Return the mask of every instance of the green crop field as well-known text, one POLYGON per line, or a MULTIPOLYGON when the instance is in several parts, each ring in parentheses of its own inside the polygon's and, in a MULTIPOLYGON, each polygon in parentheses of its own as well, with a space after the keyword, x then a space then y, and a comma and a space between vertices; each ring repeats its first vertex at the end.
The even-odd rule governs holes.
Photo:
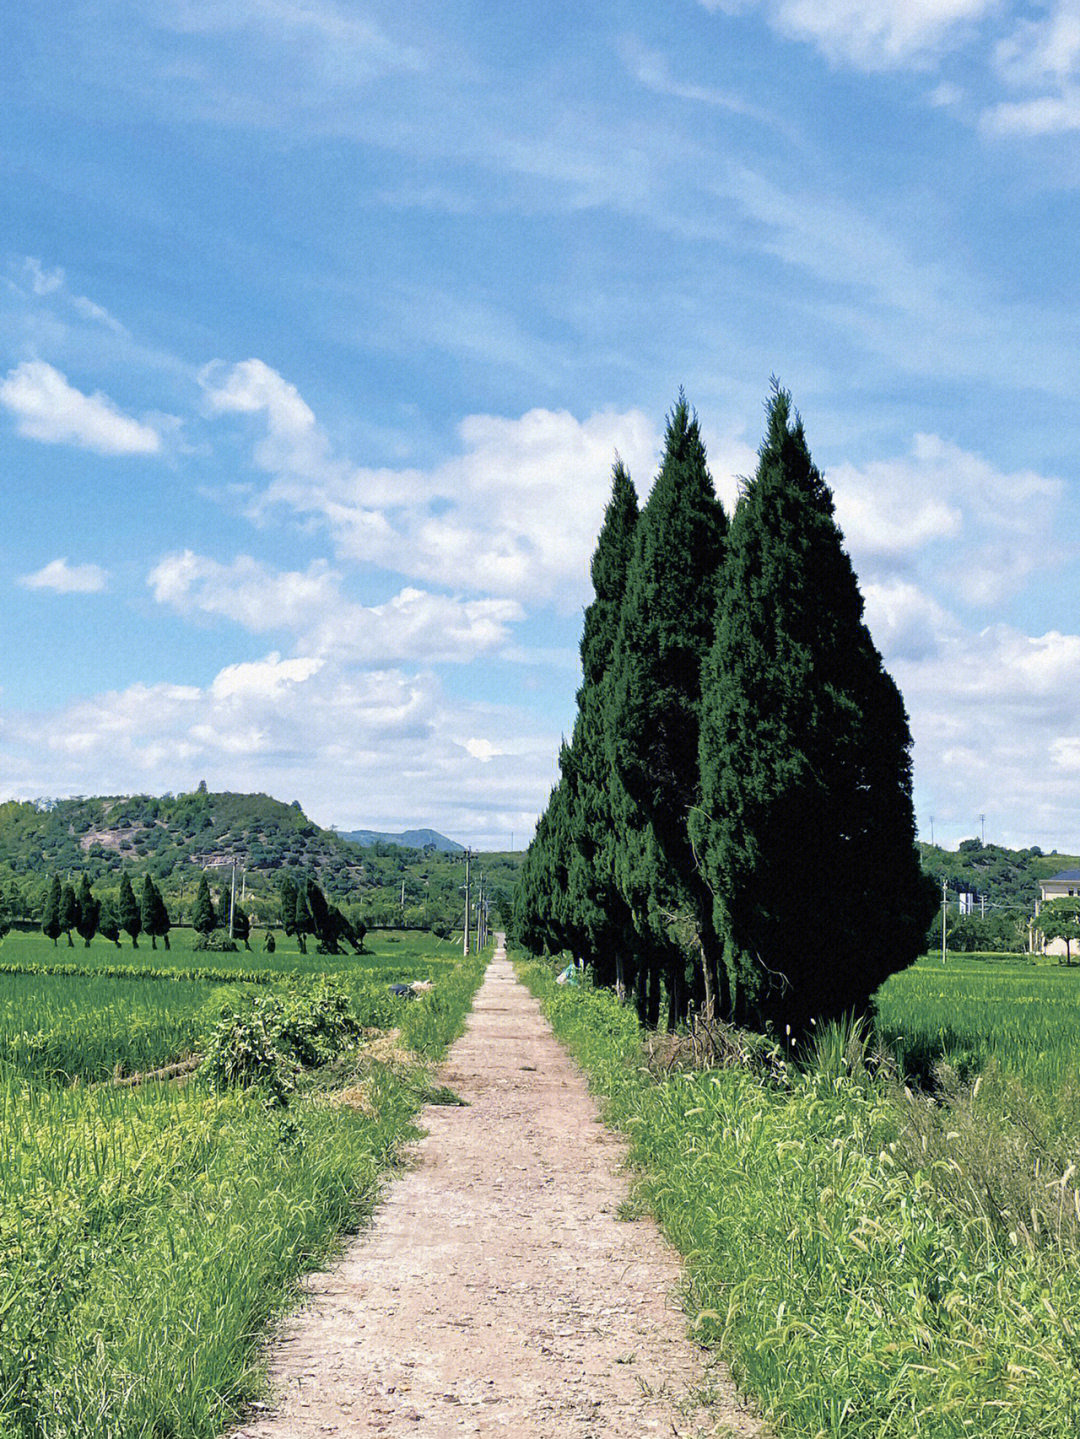
POLYGON ((925 1077, 941 1059, 964 1073, 980 1071, 991 1059, 1043 1090, 1052 1090, 1066 1082, 1071 1088, 1080 1082, 1080 966, 1070 967, 1019 957, 972 958, 968 955, 951 955, 943 966, 939 956, 928 956, 888 980, 877 995, 877 1027, 907 1070, 925 1077))
POLYGON ((631 1145, 641 1203, 653 1210, 686 1260, 685 1301, 695 1334, 718 1349, 783 1439, 1072 1439, 1080 1430, 1080 985, 1080 971, 1022 960, 950 958, 946 966, 929 958, 890 979, 879 995, 879 1036, 830 1029, 797 1065, 777 1045, 773 1053, 724 1069, 654 1072, 646 1066, 637 1019, 604 991, 557 988, 549 964, 531 963, 521 969, 631 1145), (913 1067, 905 1074, 874 1053, 883 1038, 913 1067))
POLYGON ((369 1212, 428 1086, 423 1060, 437 1057, 462 1024, 485 962, 429 935, 376 933, 361 956, 304 956, 285 943, 275 952, 195 953, 189 932, 179 931, 169 951, 96 941, 89 947, 54 945, 38 933, 11 933, 0 950, 0 1439, 147 1439, 153 1435, 213 1439, 261 1387, 257 1357, 260 1328, 291 1297, 297 1275, 320 1260, 340 1232, 369 1212), (284 1105, 262 1086, 216 1090, 198 1074, 181 1084, 158 1081, 119 1088, 114 1079, 201 1050, 225 1015, 254 1015, 253 1000, 272 1000, 288 1025, 328 971, 348 999, 354 1023, 396 1026, 416 1059, 405 1066, 369 1060, 361 1036, 322 1072, 299 1073, 284 1105), (388 984, 429 977, 436 987, 420 1000, 398 1001, 388 984), (334 1103, 341 1086, 365 1093, 364 1105, 334 1103))

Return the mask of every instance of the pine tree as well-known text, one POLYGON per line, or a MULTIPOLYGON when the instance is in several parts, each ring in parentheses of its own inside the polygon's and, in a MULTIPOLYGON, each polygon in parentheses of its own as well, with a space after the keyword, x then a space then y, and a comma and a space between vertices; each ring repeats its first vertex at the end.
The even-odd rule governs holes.
POLYGON ((774 385, 758 467, 732 521, 713 646, 706 665, 700 747, 702 800, 691 821, 693 837, 715 900, 714 914, 739 1019, 804 1033, 810 1020, 862 1009, 886 975, 909 964, 920 951, 934 903, 918 865, 911 794, 910 735, 903 704, 862 620, 863 600, 834 518, 831 495, 809 454, 802 425, 786 392, 774 385))
POLYGON ((48 889, 42 916, 41 928, 44 934, 51 939, 55 947, 62 931, 61 920, 61 882, 58 875, 54 875, 48 889))
POLYGON ((86 947, 90 947, 93 936, 98 930, 101 905, 93 895, 88 876, 84 870, 81 879, 78 894, 79 919, 77 927, 86 947))
POLYGON ((72 929, 77 929, 80 917, 78 899, 74 888, 69 884, 64 884, 61 891, 60 909, 59 918, 61 932, 65 934, 69 947, 73 947, 72 929))
MULTIPOLYGON (((718 975, 711 928, 711 901, 701 881, 689 838, 688 819, 699 793, 698 755, 702 664, 711 642, 719 572, 723 559, 727 521, 709 476, 697 419, 681 393, 668 421, 662 467, 636 527, 609 683, 605 729, 608 757, 616 777, 612 790, 613 816, 625 843, 620 858, 621 886, 643 939, 650 931, 662 953, 673 1020, 686 1003, 683 978, 689 952, 708 1013, 727 1006, 716 992, 718 975)), ((658 995, 658 979, 654 974, 648 982, 658 995)), ((653 1015, 657 1001, 650 998, 647 1009, 653 1015)))
POLYGON ((192 927, 206 939, 217 925, 217 918, 213 904, 206 875, 202 874, 200 879, 192 912, 192 927))
POLYGON ((133 948, 138 949, 138 937, 142 927, 140 908, 127 873, 121 877, 118 899, 117 916, 121 929, 128 933, 131 938, 133 948))

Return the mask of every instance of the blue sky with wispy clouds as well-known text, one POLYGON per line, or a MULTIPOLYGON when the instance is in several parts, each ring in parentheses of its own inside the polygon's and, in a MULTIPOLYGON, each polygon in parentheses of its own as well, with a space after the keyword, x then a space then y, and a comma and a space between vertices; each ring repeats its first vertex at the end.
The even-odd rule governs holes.
POLYGON ((320 823, 388 828, 424 823, 484 845, 524 844, 553 777, 558 738, 572 724, 581 610, 616 449, 645 495, 656 468, 665 414, 681 384, 701 415, 716 485, 729 509, 754 461, 771 373, 793 391, 860 575, 872 629, 912 714, 919 825, 950 844, 985 825, 987 839, 1080 849, 1080 560, 1077 553, 1080 356, 1080 0, 680 0, 670 5, 336 3, 332 0, 27 0, 6 16, 0 62, 0 797, 193 788, 257 788, 301 803, 320 823))

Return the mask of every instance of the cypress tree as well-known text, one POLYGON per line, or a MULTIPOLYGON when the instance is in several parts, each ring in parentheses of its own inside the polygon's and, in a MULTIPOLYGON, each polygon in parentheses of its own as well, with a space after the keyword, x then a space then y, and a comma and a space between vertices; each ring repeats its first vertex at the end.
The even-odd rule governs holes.
POLYGON ((125 873, 121 879, 118 898, 117 915, 120 927, 131 936, 133 948, 138 949, 138 936, 141 931, 142 925, 140 908, 127 874, 125 873))
POLYGON ((682 392, 668 419, 663 461, 654 488, 636 526, 607 695, 606 735, 608 759, 615 773, 614 810, 623 837, 636 830, 643 837, 624 850, 622 887, 641 931, 651 930, 666 954, 668 990, 676 1010, 682 1007, 683 949, 692 953, 708 1013, 727 1006, 717 991, 717 965, 711 933, 711 901, 701 881, 689 838, 688 819, 699 793, 698 754, 702 664, 712 640, 718 574, 723 558, 727 521, 712 485, 698 423, 682 392))
POLYGON ((621 999, 632 985, 634 964, 628 952, 633 930, 630 912, 615 883, 618 834, 614 819, 604 728, 607 690, 639 512, 637 497, 628 471, 618 457, 613 468, 612 491, 591 565, 594 599, 585 612, 581 648, 583 682, 578 692, 578 713, 570 750, 572 761, 568 822, 577 853, 571 857, 569 880, 570 898, 581 928, 588 933, 595 982, 613 986, 621 999))
POLYGON ((81 878, 78 896, 79 917, 77 927, 86 947, 90 947, 93 936, 98 930, 101 905, 98 900, 93 896, 88 877, 84 870, 81 878))
POLYGON ((200 879, 192 913, 192 926, 202 937, 207 937, 217 925, 217 918, 214 908, 207 879, 204 873, 200 879))
POLYGON ((156 950, 156 937, 162 937, 167 950, 169 947, 168 933, 171 923, 160 891, 149 874, 145 875, 140 903, 140 912, 143 932, 151 936, 152 948, 156 950))
POLYGON ((61 933, 65 933, 69 947, 73 947, 72 930, 78 928, 79 918, 79 908, 78 899, 74 889, 70 884, 63 884, 61 894, 59 920, 61 933))
POLYGON ((741 499, 731 526, 713 644, 706 667, 700 748, 702 802, 693 815, 692 832, 715 903, 714 913, 739 1019, 804 1032, 810 1020, 864 1009, 878 984, 919 954, 934 903, 917 861, 911 792, 910 735, 904 705, 862 620, 863 599, 833 516, 832 495, 811 459, 801 420, 792 410, 790 396, 774 384, 757 472, 741 499))
POLYGON ((119 948, 120 927, 114 904, 109 895, 104 895, 100 902, 98 922, 98 932, 106 939, 114 943, 119 948))
POLYGON ((58 875, 54 875, 50 883, 46 896, 42 917, 41 927, 44 934, 51 939, 55 948, 59 937, 62 932, 61 921, 61 883, 58 875))

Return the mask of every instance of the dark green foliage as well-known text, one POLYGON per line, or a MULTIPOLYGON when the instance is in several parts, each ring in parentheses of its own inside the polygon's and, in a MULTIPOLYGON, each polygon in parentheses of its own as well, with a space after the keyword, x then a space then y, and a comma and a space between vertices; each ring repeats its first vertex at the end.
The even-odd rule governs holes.
POLYGON ((98 931, 101 904, 92 893, 88 877, 85 872, 81 877, 77 899, 79 912, 77 927, 86 947, 90 946, 94 934, 98 931))
POLYGON ((192 914, 192 927, 201 935, 205 936, 210 934, 217 925, 217 918, 210 893, 208 882, 204 873, 200 879, 192 914))
POLYGON ((236 905, 233 917, 233 935, 235 939, 242 942, 248 951, 251 947, 249 942, 250 932, 250 917, 240 905, 236 905))
POLYGON ((612 791, 613 818, 622 834, 633 831, 637 836, 622 857, 620 885, 641 934, 649 930, 664 952, 673 1018, 686 1007, 681 990, 688 958, 700 975, 707 1007, 715 1007, 716 963, 710 948, 711 903, 701 883, 689 837, 688 820, 699 794, 698 761, 702 663, 712 641, 717 589, 728 523, 714 491, 697 420, 682 394, 669 417, 662 468, 636 527, 606 699, 605 745, 615 781, 612 791))
POLYGON ((141 912, 128 876, 125 872, 121 879, 118 898, 117 913, 120 928, 129 934, 133 948, 138 948, 138 937, 142 928, 141 912))
POLYGON ((119 948, 120 925, 114 904, 110 896, 106 895, 101 898, 98 920, 98 932, 106 939, 114 943, 119 948))
POLYGON ((768 407, 767 431, 755 477, 744 492, 732 524, 713 647, 708 658, 700 745, 702 794, 691 828, 713 896, 715 929, 723 938, 736 1018, 803 1032, 811 1020, 864 1009, 878 984, 918 955, 935 900, 917 863, 911 798, 910 737, 904 706, 862 620, 863 600, 834 519, 831 495, 809 454, 803 429, 786 393, 776 387, 768 407))
POLYGON ((52 940, 55 948, 59 936, 62 932, 61 917, 61 900, 62 896, 61 883, 58 875, 54 875, 49 886, 42 916, 41 927, 44 934, 52 940))
POLYGON ((73 886, 69 884, 63 884, 61 892, 59 919, 61 932, 66 935, 69 947, 73 947, 72 929, 77 929, 80 917, 78 900, 73 886))
POLYGON ((143 931, 151 937, 152 948, 156 950, 156 939, 162 937, 166 949, 170 948, 168 934, 171 927, 171 922, 162 896, 150 875, 146 873, 143 884, 140 905, 140 913, 143 931))

